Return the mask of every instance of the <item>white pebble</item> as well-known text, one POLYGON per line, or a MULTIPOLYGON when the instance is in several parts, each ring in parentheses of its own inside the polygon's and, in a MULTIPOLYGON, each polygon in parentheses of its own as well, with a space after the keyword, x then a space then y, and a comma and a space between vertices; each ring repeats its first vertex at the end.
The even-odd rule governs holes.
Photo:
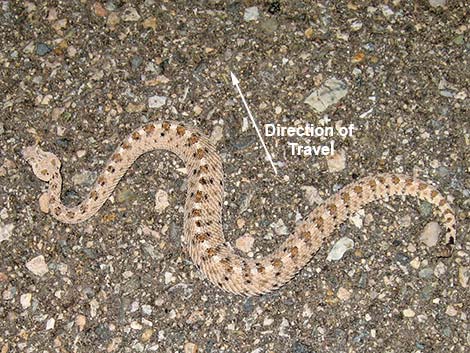
POLYGON ((223 127, 220 125, 216 125, 213 130, 210 138, 214 143, 216 143, 223 139, 223 127))
POLYGON ((168 97, 155 95, 150 97, 149 96, 148 103, 149 108, 159 108, 165 105, 168 97))
POLYGON ((301 188, 305 193, 305 197, 310 206, 322 204, 323 200, 319 194, 318 189, 317 189, 313 186, 302 186, 301 188))
POLYGON ((248 22, 251 21, 256 21, 259 17, 259 11, 257 7, 255 5, 254 7, 250 7, 245 9, 244 16, 244 21, 248 22))
POLYGON ((420 236, 419 240, 423 243, 428 247, 432 247, 436 245, 438 243, 441 230, 441 229, 438 223, 433 221, 434 222, 429 222, 424 228, 420 236))
POLYGON ((121 17, 122 17, 123 20, 127 22, 133 22, 138 21, 141 17, 135 8, 131 7, 129 7, 125 9, 121 17))
POLYGON ((441 262, 439 262, 436 266, 434 270, 434 275, 439 278, 440 277, 446 273, 446 266, 441 262))
POLYGON ((458 312, 452 304, 449 304, 446 309, 446 313, 447 315, 452 317, 457 315, 458 313, 458 312))
POLYGON ((288 229, 285 225, 282 219, 278 219, 278 221, 271 224, 270 225, 271 229, 272 227, 274 231, 277 235, 285 235, 289 234, 289 230, 288 229))
POLYGON ((338 289, 337 296, 340 300, 345 301, 349 300, 351 296, 351 293, 345 288, 341 287, 338 289))
POLYGON ((97 300, 96 299, 92 299, 89 303, 90 309, 90 315, 92 318, 96 317, 98 309, 99 309, 99 304, 97 300))
POLYGON ((460 284, 463 288, 467 288, 468 286, 469 279, 470 273, 469 267, 466 267, 463 266, 459 267, 459 276, 458 274, 460 284))
POLYGON ((142 325, 139 323, 135 321, 132 321, 130 325, 131 328, 135 330, 140 330, 142 329, 142 325))
POLYGON ((402 311, 404 312, 403 313, 404 317, 408 317, 411 318, 415 316, 415 312, 411 309, 406 309, 402 311))
POLYGON ((267 326, 271 325, 274 321, 274 319, 270 318, 265 318, 263 321, 263 326, 267 326))
POLYGON ((165 284, 168 284, 175 281, 176 279, 174 275, 172 274, 174 273, 169 272, 165 272, 164 276, 165 280, 165 284))
POLYGON ((289 328, 289 323, 287 319, 285 318, 283 318, 281 323, 279 327, 279 336, 284 337, 291 337, 284 331, 289 328))
POLYGON ((416 257, 411 261, 410 262, 411 267, 415 269, 419 269, 421 263, 419 257, 416 257))
POLYGON ((357 20, 358 21, 354 21, 351 25, 351 29, 352 31, 356 31, 360 30, 363 26, 362 22, 357 20))
POLYGON ((320 113, 326 110, 330 106, 335 104, 341 100, 347 94, 348 90, 347 85, 343 82, 335 78, 332 78, 325 81, 321 87, 315 90, 306 98, 304 102, 316 111, 320 113))
POLYGON ((307 305, 309 304, 305 304, 303 308, 302 317, 311 318, 314 313, 312 309, 307 305))
POLYGON ((27 293, 22 295, 21 295, 20 299, 20 303, 21 303, 23 309, 26 309, 30 307, 31 305, 32 294, 31 293, 27 293))
POLYGON ((5 225, 0 225, 0 243, 3 241, 8 240, 11 236, 14 228, 15 228, 14 224, 7 224, 5 225))
POLYGON ((87 151, 85 150, 78 150, 76 153, 77 157, 79 158, 83 158, 87 153, 87 151))
POLYGON ((135 301, 131 303, 130 307, 130 311, 131 313, 136 312, 139 308, 139 302, 137 301, 135 301))
POLYGON ((41 254, 26 263, 26 267, 34 274, 40 276, 42 276, 48 272, 48 268, 44 258, 41 254))
POLYGON ((46 323, 46 330, 49 330, 54 328, 55 326, 55 320, 54 318, 50 318, 46 323))
POLYGON ((446 5, 447 0, 429 0, 429 4, 433 7, 445 7, 446 5))
POLYGON ((387 18, 388 18, 395 14, 394 13, 392 9, 389 6, 385 5, 381 5, 382 14, 387 18))
POLYGON ((149 305, 142 305, 142 312, 146 315, 150 315, 152 312, 152 307, 149 305))
POLYGON ((354 248, 354 241, 351 239, 347 237, 343 237, 337 241, 334 245, 327 257, 327 260, 331 261, 335 261, 340 260, 343 256, 345 252, 353 248, 354 248))
POLYGON ((155 199, 155 209, 159 214, 169 206, 168 195, 169 194, 165 191, 163 190, 159 190, 156 192, 155 199))
POLYGON ((358 211, 352 216, 348 219, 359 229, 361 229, 363 226, 363 222, 365 215, 365 211, 362 209, 361 209, 358 211))
POLYGON ((344 150, 339 150, 341 151, 338 151, 333 155, 327 158, 327 162, 328 170, 331 172, 338 172, 344 170, 346 166, 346 154, 344 150))
POLYGON ((127 270, 123 273, 123 277, 126 279, 128 279, 132 277, 133 276, 133 272, 128 270, 127 270))
POLYGON ((254 243, 254 238, 248 235, 243 235, 245 236, 240 237, 236 240, 235 244, 237 248, 245 253, 247 253, 251 251, 254 243))

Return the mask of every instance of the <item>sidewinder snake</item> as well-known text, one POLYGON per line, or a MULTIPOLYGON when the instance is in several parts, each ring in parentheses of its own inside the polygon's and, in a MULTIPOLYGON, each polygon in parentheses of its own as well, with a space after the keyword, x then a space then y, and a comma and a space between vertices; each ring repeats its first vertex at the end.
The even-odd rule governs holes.
POLYGON ((445 243, 450 248, 455 242, 455 216, 447 200, 431 185, 415 178, 400 174, 380 174, 363 178, 345 187, 316 208, 299 224, 291 235, 272 253, 262 258, 250 258, 239 256, 224 238, 222 225, 223 175, 221 159, 211 141, 196 129, 178 122, 165 121, 146 124, 133 132, 124 140, 111 156, 87 197, 76 207, 67 207, 61 203, 62 178, 60 172, 61 163, 54 154, 41 150, 37 145, 23 149, 23 156, 31 165, 36 176, 49 184, 48 190, 40 197, 47 199, 50 214, 59 221, 72 224, 83 222, 93 216, 107 200, 122 177, 140 155, 153 150, 169 150, 184 161, 188 174, 187 194, 184 211, 184 226, 183 245, 188 251, 194 263, 212 283, 232 293, 250 296, 267 293, 282 286, 295 276, 310 260, 328 236, 332 234, 335 228, 365 205, 373 201, 391 196, 410 195, 433 204, 445 228, 445 243))

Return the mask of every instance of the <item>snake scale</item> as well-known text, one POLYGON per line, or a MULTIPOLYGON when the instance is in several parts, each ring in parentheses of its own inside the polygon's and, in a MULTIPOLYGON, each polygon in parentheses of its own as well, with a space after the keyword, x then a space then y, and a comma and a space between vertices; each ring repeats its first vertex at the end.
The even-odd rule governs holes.
POLYGON ((130 134, 112 154, 88 195, 80 204, 74 207, 67 207, 61 203, 62 178, 60 172, 61 163, 54 154, 41 150, 37 145, 23 149, 23 156, 31 164, 34 174, 40 179, 49 183, 47 191, 41 196, 48 200, 49 213, 59 221, 71 224, 82 222, 93 216, 107 200, 122 177, 139 156, 151 150, 169 150, 184 161, 188 174, 187 196, 185 201, 183 246, 187 249, 194 263, 211 282, 229 292, 250 296, 267 293, 280 287, 291 279, 306 265, 328 236, 351 215, 370 202, 396 195, 410 195, 431 203, 440 217, 446 231, 445 238, 446 246, 451 247, 455 241, 455 216, 449 204, 440 192, 426 182, 401 174, 381 174, 365 177, 345 187, 316 208, 299 224, 291 235, 272 253, 262 258, 246 258, 238 255, 224 238, 222 225, 223 183, 222 161, 211 141, 196 129, 179 122, 164 121, 145 124, 130 134))

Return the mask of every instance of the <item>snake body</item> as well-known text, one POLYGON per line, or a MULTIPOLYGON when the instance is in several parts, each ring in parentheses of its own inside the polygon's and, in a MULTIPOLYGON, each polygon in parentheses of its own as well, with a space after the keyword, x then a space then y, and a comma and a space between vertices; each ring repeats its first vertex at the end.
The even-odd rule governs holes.
POLYGON ((188 174, 187 194, 184 211, 184 226, 183 245, 188 251, 194 263, 212 283, 232 293, 250 296, 267 293, 284 285, 304 267, 336 227, 365 205, 376 200, 398 195, 410 195, 429 202, 434 206, 446 230, 445 241, 449 246, 455 243, 455 216, 449 204, 441 193, 428 183, 415 178, 399 174, 380 174, 366 177, 348 185, 315 209, 299 224, 291 235, 272 253, 262 258, 246 258, 238 255, 224 238, 222 226, 223 182, 223 172, 221 159, 211 141, 196 129, 178 122, 165 121, 146 124, 130 134, 113 153, 88 195, 77 207, 67 207, 61 203, 62 178, 60 172, 60 161, 54 154, 41 150, 37 145, 23 149, 23 156, 31 165, 36 176, 50 185, 43 197, 48 200, 48 210, 53 217, 62 222, 72 224, 82 222, 93 216, 107 200, 122 177, 138 157, 147 152, 158 149, 171 151, 184 161, 188 174))

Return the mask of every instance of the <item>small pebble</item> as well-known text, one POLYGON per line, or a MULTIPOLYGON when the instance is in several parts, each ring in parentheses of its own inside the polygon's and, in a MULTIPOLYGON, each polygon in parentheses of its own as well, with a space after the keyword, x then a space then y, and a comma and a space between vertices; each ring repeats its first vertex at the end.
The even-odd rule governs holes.
POLYGON ((289 230, 281 218, 277 221, 272 223, 271 222, 270 226, 274 231, 277 235, 287 235, 289 234, 289 230))
POLYGON ((224 136, 223 133, 223 127, 220 125, 216 125, 213 130, 211 135, 210 138, 214 143, 216 143, 222 140, 224 136))
POLYGON ((50 330, 54 328, 55 326, 55 320, 54 318, 50 318, 46 323, 46 330, 50 330))
POLYGON ((436 266, 434 270, 434 275, 439 278, 440 277, 445 274, 447 269, 445 265, 441 262, 439 262, 436 266))
POLYGON ((460 285, 464 288, 467 288, 468 286, 469 279, 470 273, 469 267, 460 266, 458 276, 460 285))
POLYGON ((354 215, 349 218, 350 222, 355 225, 358 229, 361 229, 363 226, 363 221, 365 216, 365 212, 364 209, 361 209, 354 214, 354 215))
POLYGON ((78 51, 77 50, 74 46, 69 46, 67 49, 67 55, 71 58, 75 57, 78 51))
POLYGON ((148 315, 150 315, 152 312, 152 306, 148 305, 144 304, 146 305, 142 305, 142 310, 143 314, 148 315))
POLYGON ((133 272, 128 270, 124 272, 122 273, 124 274, 122 274, 125 279, 128 279, 132 277, 133 276, 133 272))
POLYGON ((352 32, 353 31, 359 31, 363 26, 362 22, 357 20, 353 22, 352 22, 350 27, 351 27, 352 32))
POLYGON ((411 318, 415 316, 415 312, 411 309, 408 308, 408 309, 403 310, 403 316, 406 317, 411 318))
POLYGON ((100 17, 104 17, 107 15, 107 11, 100 2, 95 2, 93 5, 93 9, 96 15, 100 17))
POLYGON ((131 102, 125 107, 126 112, 132 113, 136 113, 141 112, 145 109, 145 104, 143 103, 135 103, 131 102))
POLYGON ((32 295, 31 293, 28 293, 21 295, 20 299, 20 303, 23 309, 26 309, 30 307, 31 305, 32 295))
POLYGON ((351 293, 346 289, 342 287, 341 287, 338 289, 337 296, 340 300, 345 301, 349 300, 351 296, 351 293))
POLYGON ((146 328, 142 334, 141 339, 144 342, 148 342, 152 336, 154 332, 154 330, 150 328, 146 328))
POLYGON ((427 279, 425 278, 430 278, 433 274, 434 272, 432 268, 428 268, 428 267, 420 270, 418 274, 420 278, 427 279))
POLYGON ((141 330, 142 328, 142 324, 141 324, 136 321, 132 321, 130 325, 131 328, 135 330, 141 330))
POLYGON ((134 70, 138 69, 141 65, 143 61, 143 58, 139 56, 135 56, 131 58, 131 65, 133 70, 134 70))
POLYGON ((165 272, 164 277, 165 284, 169 284, 170 283, 175 282, 176 278, 173 274, 174 273, 169 272, 165 272))
POLYGON ((117 26, 120 22, 120 18, 117 12, 111 12, 108 17, 106 23, 107 26, 112 29, 117 26))
POLYGON ((343 237, 337 241, 329 253, 327 257, 327 260, 332 261, 336 261, 341 259, 346 251, 347 251, 354 248, 354 241, 351 239, 347 237, 343 237))
POLYGON ((312 27, 310 27, 305 30, 304 34, 307 39, 311 39, 313 37, 314 33, 314 31, 312 27))
POLYGON ((420 265, 420 263, 421 263, 419 258, 417 257, 414 258, 414 259, 410 261, 410 263, 411 267, 415 269, 419 269, 420 265))
POLYGON ((425 202, 420 202, 418 208, 421 216, 426 217, 430 216, 432 213, 432 206, 429 202, 423 201, 425 202))
POLYGON ((198 352, 198 348, 197 344, 189 342, 186 342, 184 346, 184 353, 196 353, 198 352))
POLYGON ((441 230, 440 225, 436 222, 432 221, 427 224, 424 228, 420 236, 419 240, 423 243, 428 247, 432 247, 436 245, 438 243, 439 237, 441 230))
POLYGON ((38 43, 36 47, 36 54, 40 56, 43 56, 47 54, 52 51, 52 48, 47 45, 48 44, 42 43, 38 43))
POLYGON ((74 185, 79 186, 91 186, 93 183, 96 176, 96 172, 87 171, 83 171, 83 172, 73 175, 71 179, 74 185))
POLYGON ((257 7, 255 5, 254 7, 250 7, 245 9, 244 16, 244 21, 248 22, 250 21, 254 21, 258 20, 259 16, 259 11, 257 7))
POLYGON ((195 115, 195 116, 199 116, 202 113, 203 109, 203 108, 198 105, 195 105, 193 109, 193 111, 195 115))
POLYGON ((156 30, 157 24, 157 22, 156 17, 150 17, 146 19, 142 22, 142 26, 146 29, 149 29, 156 30))
POLYGON ((243 218, 238 218, 240 219, 237 219, 236 223, 238 228, 240 229, 244 227, 246 222, 243 218))
POLYGON ((77 157, 79 158, 83 158, 87 153, 87 151, 85 150, 78 150, 76 153, 77 157))
POLYGON ((250 252, 252 249, 254 242, 254 238, 249 235, 245 235, 241 237, 240 237, 236 240, 235 245, 238 249, 246 253, 250 252))
POLYGON ((335 78, 331 78, 324 82, 322 86, 314 91, 306 98, 304 102, 316 111, 320 113, 326 110, 330 106, 335 104, 341 100, 347 94, 348 90, 347 86, 344 82, 339 80, 335 78))
POLYGON ((48 267, 45 261, 44 256, 40 255, 30 260, 26 263, 26 267, 34 274, 40 276, 42 276, 48 272, 48 267))
POLYGON ((304 304, 303 308, 302 317, 304 317, 309 318, 313 316, 314 312, 310 307, 308 304, 304 304))
POLYGON ((338 172, 344 170, 346 166, 346 152, 343 150, 341 150, 336 152, 333 156, 329 156, 327 159, 327 163, 328 169, 331 172, 338 172))
POLYGON ((263 326, 270 326, 274 321, 274 319, 270 318, 265 318, 263 321, 263 326))
POLYGON ((169 205, 169 199, 168 194, 166 191, 162 190, 158 190, 156 193, 155 198, 155 210, 159 213, 163 212, 169 205))
POLYGON ((410 260, 408 256, 401 252, 400 252, 396 254, 395 259, 397 261, 402 265, 405 266, 409 263, 410 260))
POLYGON ((150 97, 149 96, 148 103, 149 108, 159 108, 165 105, 168 97, 155 95, 150 97))
POLYGON ((386 18, 390 18, 393 14, 394 16, 394 12, 389 6, 385 5, 380 5, 381 11, 382 9, 382 13, 386 18))
POLYGON ((84 315, 80 315, 79 313, 75 319, 75 323, 78 328, 80 332, 83 331, 84 328, 86 324, 86 317, 84 315))
POLYGON ((302 186, 301 188, 305 193, 305 197, 310 206, 318 205, 322 203, 324 201, 323 200, 319 194, 318 189, 313 186, 302 186))
POLYGON ((139 20, 140 19, 140 15, 139 14, 135 8, 130 6, 131 7, 126 8, 123 13, 121 17, 124 21, 129 22, 134 22, 139 20))
POLYGON ((0 283, 5 282, 8 280, 8 276, 3 272, 0 272, 0 283))
POLYGON ((3 241, 9 240, 13 233, 15 226, 14 224, 0 224, 0 243, 3 241))
POLYGON ((433 7, 444 7, 446 6, 447 0, 429 0, 429 4, 433 7))
POLYGON ((453 317, 457 315, 458 313, 458 312, 452 304, 449 304, 446 309, 446 314, 449 316, 453 317))

